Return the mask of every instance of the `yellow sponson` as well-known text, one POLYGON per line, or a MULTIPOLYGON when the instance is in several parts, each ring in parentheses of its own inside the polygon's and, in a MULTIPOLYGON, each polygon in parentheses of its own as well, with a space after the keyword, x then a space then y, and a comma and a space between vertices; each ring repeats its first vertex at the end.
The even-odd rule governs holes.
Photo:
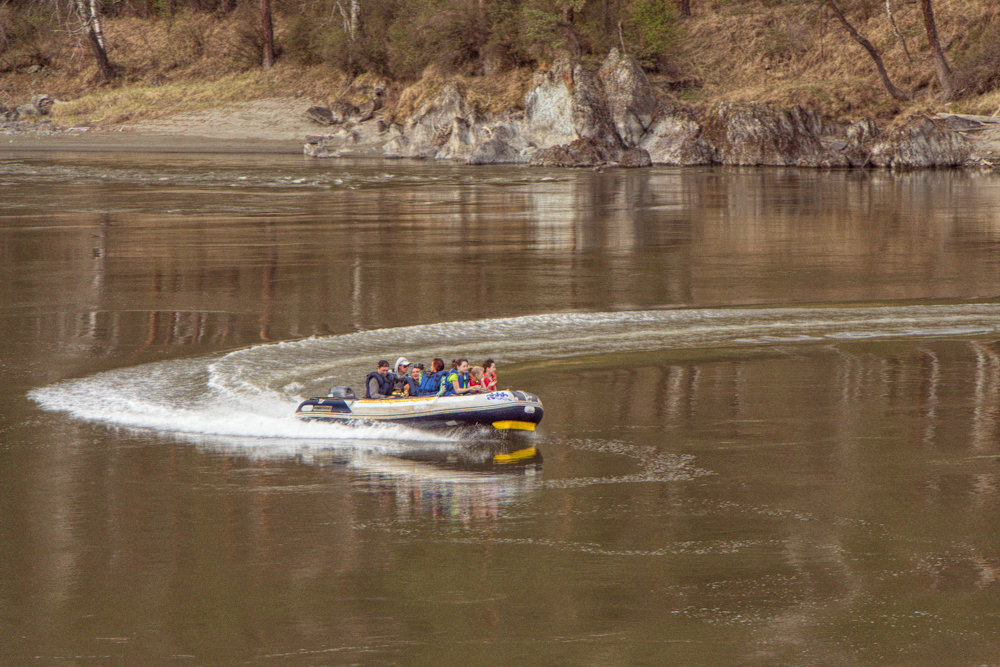
POLYGON ((534 431, 536 426, 535 423, 515 420, 505 420, 503 421, 497 421, 492 424, 496 429, 501 430, 512 429, 519 430, 534 431))
POLYGON ((507 454, 501 454, 495 455, 493 459, 494 463, 507 463, 519 460, 532 458, 537 455, 537 449, 534 447, 530 447, 507 454))

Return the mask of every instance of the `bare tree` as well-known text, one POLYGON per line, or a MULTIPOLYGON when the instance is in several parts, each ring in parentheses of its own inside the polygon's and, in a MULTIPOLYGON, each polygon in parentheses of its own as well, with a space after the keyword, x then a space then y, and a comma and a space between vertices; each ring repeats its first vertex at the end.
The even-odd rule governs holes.
POLYGON ((98 0, 75 0, 75 7, 91 51, 97 62, 99 79, 104 82, 114 79, 116 75, 115 69, 111 64, 107 55, 98 6, 98 0))
POLYGON ((955 89, 951 72, 939 41, 933 11, 931 0, 921 0, 921 4, 924 23, 934 60, 936 75, 942 90, 942 97, 944 101, 951 100, 955 95, 955 89))
POLYGON ((891 5, 891 0, 885 0, 885 7, 886 13, 894 32, 899 39, 901 43, 908 62, 911 63, 913 62, 906 40, 896 24, 891 5))
POLYGON ((340 12, 343 19, 343 27, 344 31, 348 36, 350 41, 355 41, 359 32, 361 23, 361 13, 360 0, 350 0, 349 5, 349 10, 345 10, 343 4, 338 0, 336 6, 340 12))
POLYGON ((260 0, 261 26, 262 39, 263 43, 262 48, 262 69, 267 70, 273 67, 275 60, 273 25, 271 11, 270 0, 260 0))
POLYGON ((868 52, 876 67, 885 88, 894 99, 906 102, 912 98, 911 94, 900 89, 892 83, 879 53, 867 38, 861 35, 847 19, 843 13, 833 0, 824 0, 826 5, 831 9, 854 40, 858 42, 868 52))

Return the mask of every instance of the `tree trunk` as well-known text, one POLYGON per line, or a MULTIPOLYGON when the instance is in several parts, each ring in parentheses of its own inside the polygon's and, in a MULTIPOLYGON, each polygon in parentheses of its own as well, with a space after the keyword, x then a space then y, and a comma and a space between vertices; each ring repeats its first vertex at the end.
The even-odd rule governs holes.
POLYGON ((97 62, 99 79, 104 82, 114 79, 116 75, 115 71, 109 60, 105 47, 96 0, 75 0, 75 5, 85 32, 89 47, 97 62))
POLYGON ((936 74, 942 90, 942 97, 944 101, 949 101, 956 95, 951 71, 946 60, 938 38, 931 0, 921 0, 921 4, 924 23, 934 60, 936 74))
POLYGON ((875 65, 885 88, 894 99, 901 101, 907 101, 911 99, 911 94, 899 89, 891 82, 880 55, 873 45, 850 24, 843 13, 833 0, 825 0, 826 5, 831 9, 854 40, 867 50, 875 65))
POLYGON ((352 41, 356 39, 361 25, 361 15, 360 0, 351 0, 350 5, 349 36, 352 41))
POLYGON ((261 28, 263 41, 262 50, 262 69, 267 70, 273 67, 275 60, 274 48, 273 25, 270 4, 270 0, 260 0, 261 24, 261 28))
POLYGON ((900 31, 895 21, 891 6, 891 0, 885 0, 885 7, 887 15, 894 32, 899 39, 901 43, 908 62, 912 64, 913 61, 905 38, 900 31))
POLYGON ((690 0, 679 0, 679 8, 681 16, 687 17, 691 17, 691 4, 690 0))

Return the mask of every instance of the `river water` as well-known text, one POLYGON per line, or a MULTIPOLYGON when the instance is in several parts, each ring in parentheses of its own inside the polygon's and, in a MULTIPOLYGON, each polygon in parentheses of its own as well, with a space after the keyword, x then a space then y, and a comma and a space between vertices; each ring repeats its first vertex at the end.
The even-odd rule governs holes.
POLYGON ((298 156, 119 152, 8 152, 0 156, 0 655, 4 663, 415 664, 984 664, 1000 655, 1000 180, 980 173, 685 169, 574 171, 375 161, 310 161, 298 156), (519 438, 296 423, 295 402, 337 384, 358 386, 376 360, 399 357, 497 359, 501 386, 533 391, 545 404, 539 431, 519 438))

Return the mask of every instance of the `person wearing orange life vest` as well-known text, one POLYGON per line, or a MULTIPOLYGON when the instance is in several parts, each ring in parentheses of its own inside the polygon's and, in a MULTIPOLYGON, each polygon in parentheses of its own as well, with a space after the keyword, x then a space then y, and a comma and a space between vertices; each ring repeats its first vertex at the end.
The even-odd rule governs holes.
POLYGON ((496 365, 493 359, 489 358, 483 362, 484 375, 481 384, 487 392, 492 392, 497 390, 498 381, 496 369, 496 365))

